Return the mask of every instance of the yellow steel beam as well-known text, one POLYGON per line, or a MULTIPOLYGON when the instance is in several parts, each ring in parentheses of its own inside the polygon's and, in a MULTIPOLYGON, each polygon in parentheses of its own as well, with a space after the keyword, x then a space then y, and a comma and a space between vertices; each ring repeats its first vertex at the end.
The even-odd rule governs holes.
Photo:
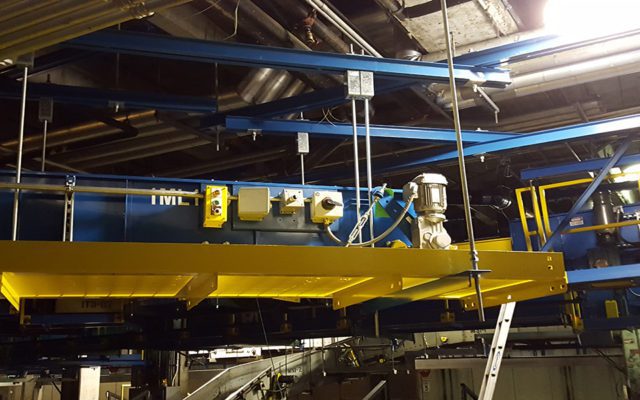
MULTIPOLYGON (((508 251, 512 250, 512 238, 496 238, 494 239, 476 240, 475 242, 477 250, 487 250, 508 251)), ((469 242, 463 242, 461 243, 456 243, 455 245, 458 250, 469 250, 469 242)))
POLYGON ((630 220, 626 221, 619 222, 606 224, 595 225, 570 229, 563 232, 564 233, 576 233, 590 231, 605 229, 613 228, 617 228, 627 226, 640 225, 640 220, 630 220))
POLYGON ((20 301, 20 297, 11 284, 8 278, 6 273, 0 272, 0 292, 10 303, 14 308, 19 309, 20 301))
POLYGON ((177 296, 178 297, 186 300, 187 311, 194 307, 216 290, 218 285, 218 278, 217 274, 210 274, 204 273, 202 274, 198 274, 192 277, 178 293, 177 296))
MULTIPOLYGON (((399 288, 407 288, 428 282, 434 282, 421 293, 411 295, 417 298, 440 299, 463 299, 474 293, 468 286, 468 250, 454 250, 248 245, 220 245, 153 243, 113 243, 0 241, 0 267, 3 294, 17 305, 20 298, 47 297, 171 297, 192 299, 194 303, 206 297, 335 298, 342 304, 352 304, 377 296, 405 296, 399 288)), ((483 290, 508 290, 515 297, 520 287, 527 290, 529 282, 545 286, 565 280, 563 260, 561 253, 514 252, 479 250, 480 268, 491 271, 483 275, 483 290)), ((555 294, 547 292, 540 295, 555 294)))
MULTIPOLYGON (((308 276, 342 276, 365 277, 402 275, 409 277, 441 277, 458 274, 468 268, 468 252, 463 250, 448 250, 299 246, 193 244, 157 243, 16 241, 0 241, 0 271, 37 273, 76 274, 172 275, 178 274, 213 273, 221 275, 308 276)), ((552 261, 561 265, 561 253, 541 253, 481 251, 480 269, 492 269, 503 265, 505 273, 513 277, 530 276, 525 267, 547 264, 547 257, 554 256, 552 261), (524 264, 518 264, 520 258, 524 264)))
POLYGON ((378 297, 383 296, 401 290, 403 282, 401 276, 390 276, 374 278, 339 291, 333 294, 333 307, 335 310, 353 305, 378 297))

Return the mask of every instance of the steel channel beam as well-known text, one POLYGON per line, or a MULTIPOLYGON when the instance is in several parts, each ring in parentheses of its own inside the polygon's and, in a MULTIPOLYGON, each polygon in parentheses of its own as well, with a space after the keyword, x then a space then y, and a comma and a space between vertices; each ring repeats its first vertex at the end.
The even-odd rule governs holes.
MULTIPOLYGON (((640 128, 640 114, 592 122, 520 135, 511 138, 471 145, 465 148, 464 152, 466 157, 516 149, 526 147, 572 140, 640 128)), ((428 157, 402 164, 390 166, 380 172, 406 169, 446 161, 454 161, 457 157, 457 151, 452 151, 428 157)))
MULTIPOLYGON (((41 83, 33 83, 29 85, 28 99, 36 101, 43 97, 52 98, 55 103, 75 104, 103 108, 112 107, 116 105, 123 109, 149 109, 188 112, 213 113, 217 111, 217 102, 214 98, 157 94, 114 90, 89 88, 41 83)), ((8 81, 0 83, 0 98, 17 99, 21 96, 20 84, 8 81)))
MULTIPOLYGON (((226 118, 226 128, 235 131, 260 130, 264 132, 294 133, 301 132, 306 132, 312 135, 331 137, 352 137, 352 124, 336 123, 326 123, 314 121, 266 119, 230 116, 226 118)), ((408 139, 441 142, 455 142, 455 132, 450 129, 424 128, 377 125, 370 125, 370 136, 376 138, 399 139, 408 139)), ((465 130, 462 135, 465 142, 474 143, 514 137, 512 133, 465 130)), ((364 126, 358 126, 358 136, 365 136, 364 126)))
MULTIPOLYGON (((312 92, 273 101, 257 105, 249 106, 223 113, 202 117, 200 123, 200 128, 205 129, 224 124, 226 116, 234 115, 243 116, 250 116, 266 118, 276 117, 281 115, 304 112, 311 110, 340 105, 346 103, 343 85, 326 89, 317 90, 312 92)), ((384 79, 375 79, 375 86, 376 94, 378 95, 404 89, 414 84, 403 81, 384 79)))
POLYGON ((612 266, 605 268, 595 268, 567 271, 568 285, 573 286, 586 285, 616 281, 640 279, 640 264, 627 264, 629 265, 616 266, 612 266))
MULTIPOLYGON (((274 101, 255 106, 250 106, 229 112, 230 115, 260 116, 266 118, 295 113, 342 104, 346 102, 344 95, 344 88, 340 87, 317 91, 274 101)), ((559 43, 552 37, 539 38, 462 55, 454 58, 454 62, 467 65, 478 65, 482 64, 495 65, 512 58, 523 56, 535 51, 537 56, 542 49, 552 48, 559 43)), ((413 87, 413 82, 401 82, 376 79, 376 95, 413 87)), ((203 120, 202 127, 208 127, 223 124, 224 115, 214 115, 203 120)), ((534 58, 531 54, 529 58, 534 58)))
MULTIPOLYGON (((522 170, 520 174, 520 179, 524 181, 570 174, 582 172, 587 172, 596 171, 602 169, 610 159, 608 158, 602 158, 598 159, 586 160, 585 161, 535 168, 530 168, 522 170)), ((633 155, 625 156, 621 158, 617 165, 620 166, 624 166, 636 164, 640 164, 640 154, 635 154, 633 155)))
MULTIPOLYGON (((446 64, 393 59, 382 59, 365 56, 318 52, 310 52, 302 50, 242 44, 233 44, 229 43, 118 31, 102 31, 80 37, 64 43, 69 47, 115 53, 122 53, 173 59, 255 67, 266 67, 300 71, 319 71, 333 73, 343 73, 349 70, 373 71, 378 77, 401 78, 415 80, 423 80, 446 83, 449 79, 446 64)), ((456 65, 456 80, 460 85, 473 82, 482 86, 504 88, 511 82, 508 71, 494 68, 456 65)))

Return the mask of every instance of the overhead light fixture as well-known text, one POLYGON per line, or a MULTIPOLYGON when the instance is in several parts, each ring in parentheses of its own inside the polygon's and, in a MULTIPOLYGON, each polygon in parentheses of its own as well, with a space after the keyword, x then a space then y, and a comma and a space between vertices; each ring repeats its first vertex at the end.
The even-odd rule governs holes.
POLYGON ((606 2, 599 0, 548 0, 544 12, 545 29, 550 33, 574 38, 578 40, 590 39, 633 30, 640 29, 640 20, 638 16, 640 12, 640 2, 636 0, 610 0, 606 2))

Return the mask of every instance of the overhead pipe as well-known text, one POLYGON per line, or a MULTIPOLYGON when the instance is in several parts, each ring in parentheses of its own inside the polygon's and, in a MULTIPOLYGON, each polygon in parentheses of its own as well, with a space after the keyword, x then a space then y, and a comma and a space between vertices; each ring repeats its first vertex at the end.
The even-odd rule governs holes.
POLYGON ((159 137, 171 135, 178 140, 182 140, 195 137, 194 135, 180 134, 175 132, 176 128, 169 124, 165 123, 156 123, 156 124, 138 129, 138 135, 133 138, 122 139, 103 144, 57 154, 50 157, 55 161, 73 165, 82 162, 108 156, 115 157, 118 153, 129 150, 132 148, 139 148, 138 144, 152 144, 157 141, 159 137))
POLYGON ((105 4, 102 0, 88 0, 81 2, 74 0, 63 0, 58 2, 51 7, 43 7, 34 10, 32 9, 25 13, 5 21, 0 22, 0 36, 20 30, 25 30, 35 25, 37 25, 45 21, 64 16, 71 18, 78 12, 86 9, 105 4))
POLYGON ((256 101, 257 104, 260 104, 272 101, 278 99, 287 87, 292 83, 293 77, 289 72, 285 71, 280 71, 271 81, 268 89, 259 94, 256 101))
POLYGON ((212 161, 203 165, 191 166, 184 168, 166 170, 154 175, 157 176, 166 176, 186 178, 194 177, 199 175, 253 164, 256 162, 268 161, 281 158, 287 151, 289 147, 278 147, 280 148, 270 149, 263 152, 237 156, 227 157, 212 161))
POLYGON ((339 29, 356 44, 359 46, 372 56, 379 57, 383 57, 381 53, 380 53, 356 32, 338 15, 322 0, 305 0, 309 5, 313 7, 326 18, 336 24, 339 29))
MULTIPOLYGON (((490 89, 484 90, 495 101, 504 101, 514 98, 548 91, 623 75, 636 73, 640 71, 640 34, 635 34, 631 36, 613 39, 611 45, 596 44, 555 54, 515 63, 508 66, 512 69, 512 84, 505 89, 498 90, 490 89)), ((458 95, 462 100, 459 105, 461 109, 473 107, 481 103, 471 88, 462 88, 458 95)), ((451 107, 451 92, 442 85, 433 84, 430 89, 438 94, 437 103, 444 107, 451 107)))
POLYGON ((74 162, 73 166, 87 170, 123 162, 183 150, 205 145, 211 144, 211 141, 194 135, 176 135, 175 132, 169 131, 164 134, 155 136, 149 140, 131 143, 126 146, 126 150, 113 151, 102 156, 94 158, 90 160, 81 162, 74 162), (143 157, 139 153, 144 153, 143 157))
MULTIPOLYGON (((242 99, 248 104, 258 104, 269 98, 274 99, 278 98, 277 94, 265 93, 272 90, 286 92, 290 92, 289 87, 282 88, 283 81, 289 80, 288 86, 299 87, 300 83, 298 79, 292 81, 286 78, 291 75, 286 71, 280 71, 268 68, 260 68, 251 72, 249 76, 245 77, 238 87, 238 93, 242 99), (277 87, 273 88, 273 82, 277 82, 281 83, 277 87)), ((280 42, 291 43, 293 47, 311 51, 311 49, 293 34, 281 25, 254 3, 249 0, 244 0, 238 3, 239 10, 256 24, 260 26, 280 42)), ((235 16, 229 5, 222 2, 215 2, 210 5, 228 19, 234 20, 235 16)), ((237 101, 231 100, 228 104, 241 104, 237 101)), ((256 36, 256 32, 248 30, 248 32, 256 36)), ((228 93, 225 97, 230 100, 230 96, 228 93)))
POLYGON ((51 4, 55 4, 58 0, 42 0, 35 2, 32 0, 3 0, 0 4, 0 21, 4 21, 27 13, 50 5, 51 4))
MULTIPOLYGON (((498 102, 524 96, 610 78, 640 72, 640 50, 583 62, 515 77, 512 78, 512 84, 505 89, 498 90, 486 89, 486 93, 490 95, 493 100, 498 102)), ((458 92, 462 100, 459 104, 460 108, 469 108, 478 105, 472 89, 464 88, 458 92)), ((444 91, 438 95, 438 103, 446 107, 450 106, 452 97, 450 91, 444 91)))
MULTIPOLYGON (((312 28, 313 34, 320 38, 325 43, 334 50, 339 53, 348 53, 350 50, 348 44, 343 41, 340 37, 323 22, 316 19, 312 28)), ((285 4, 287 9, 295 13, 297 17, 301 19, 307 16, 308 8, 301 3, 296 1, 285 4)))
MULTIPOLYGON (((67 128, 63 128, 48 132, 47 138, 49 148, 62 146, 114 134, 122 131, 103 122, 91 122, 67 128)), ((138 127, 150 124, 155 121, 155 111, 144 111, 126 115, 113 117, 120 122, 128 121, 138 127)), ((41 134, 25 136, 24 141, 24 152, 26 153, 40 149, 41 134)), ((9 149, 13 151, 17 151, 18 140, 12 139, 0 143, 0 148, 9 149)))
POLYGON ((52 21, 43 25, 44 29, 38 30, 18 39, 14 34, 13 39, 9 40, 5 37, 0 36, 0 60, 11 58, 50 46, 88 33, 97 31, 132 19, 145 17, 156 11, 186 3, 191 0, 138 0, 130 2, 124 7, 118 2, 112 0, 108 3, 112 10, 100 10, 93 14, 81 14, 76 21, 67 17, 52 21))

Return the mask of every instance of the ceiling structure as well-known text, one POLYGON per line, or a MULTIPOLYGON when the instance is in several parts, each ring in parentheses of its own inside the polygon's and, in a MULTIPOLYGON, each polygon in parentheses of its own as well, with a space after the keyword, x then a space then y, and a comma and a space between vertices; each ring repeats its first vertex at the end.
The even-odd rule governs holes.
MULTIPOLYGON (((112 100, 98 104, 73 101, 54 103, 53 122, 48 126, 47 171, 191 178, 278 181, 299 181, 300 167, 293 136, 228 131, 223 124, 214 124, 203 130, 198 122, 209 115, 207 101, 217 99, 219 112, 242 115, 242 108, 341 85, 341 78, 321 73, 306 73, 169 60, 137 55, 99 53, 71 48, 64 41, 104 28, 206 40, 294 48, 310 51, 343 53, 362 50, 322 15, 311 16, 311 0, 205 0, 183 1, 149 0, 124 2, 94 1, 72 7, 47 2, 26 8, 23 1, 7 1, 0 6, 0 74, 0 168, 14 168, 20 116, 19 90, 22 70, 9 62, 25 51, 35 51, 35 63, 28 76, 32 91, 26 114, 25 168, 40 169, 42 125, 38 118, 37 84, 50 84, 157 95, 157 102, 135 107, 112 100), (313 19, 311 39, 303 27, 313 19), (54 28, 64 18, 68 23, 62 28, 54 28)), ((600 43, 504 65, 512 71, 513 83, 506 89, 485 89, 499 110, 497 114, 470 87, 461 88, 462 128, 523 133, 637 113, 640 107, 640 34, 634 33, 600 43)), ((429 62, 445 59, 440 1, 353 0, 348 2, 332 1, 332 10, 376 52, 385 57, 413 56, 429 62)), ((540 35, 545 1, 507 0, 449 0, 449 14, 457 56, 540 35)), ((551 163, 606 156, 612 138, 556 144, 470 158, 469 185, 475 198, 523 185, 516 176, 520 169, 551 163)), ((373 124, 451 128, 449 86, 433 83, 375 96, 372 105, 373 124)), ((350 140, 312 136, 306 164, 307 183, 351 184, 353 164, 350 140)), ((373 140, 373 166, 375 182, 399 185, 424 167, 376 173, 376 165, 403 163, 453 149, 453 144, 427 144, 408 141, 373 140)), ((349 105, 305 111, 304 119, 334 123, 351 121, 349 105)), ((448 176, 454 200, 458 183, 456 162, 445 162, 428 168, 448 176)), ((289 115, 284 117, 297 120, 301 115, 289 115)))

